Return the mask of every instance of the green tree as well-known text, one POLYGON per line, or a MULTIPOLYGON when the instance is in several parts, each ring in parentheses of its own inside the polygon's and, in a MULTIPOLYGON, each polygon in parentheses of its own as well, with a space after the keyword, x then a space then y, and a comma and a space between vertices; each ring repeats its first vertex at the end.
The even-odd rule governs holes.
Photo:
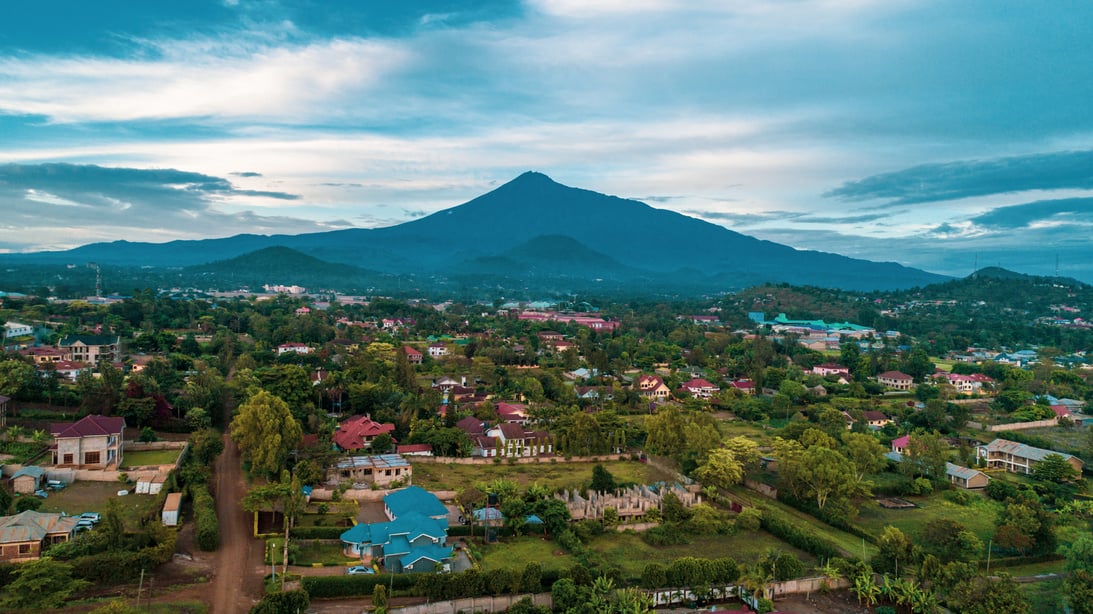
POLYGON ((1093 573, 1085 569, 1079 569, 1071 574, 1066 583, 1067 601, 1073 614, 1093 614, 1093 573))
POLYGON ((857 481, 862 482, 866 475, 878 472, 886 466, 887 460, 884 455, 887 450, 872 434, 864 433, 846 433, 843 437, 844 447, 846 455, 853 464, 857 481))
POLYGON ((13 572, 14 578, 7 586, 6 595, 2 603, 5 608, 21 609, 38 611, 59 609, 72 594, 91 585, 88 581, 73 578, 71 565, 45 557, 40 559, 20 564, 13 572))
POLYGON ((20 359, 11 358, 0 361, 0 395, 14 398, 22 391, 28 387, 34 382, 35 370, 33 366, 20 359))
POLYGON ((1093 536, 1085 532, 1072 542, 1069 546, 1064 548, 1066 559, 1066 570, 1072 572, 1083 570, 1093 573, 1093 536))
POLYGON ((725 448, 718 448, 709 453, 705 462, 696 471, 696 477, 704 484, 720 488, 727 488, 741 482, 744 476, 744 468, 742 463, 738 461, 732 450, 725 448))
POLYGON ((388 605, 388 601, 386 588, 381 582, 374 585, 372 597, 373 612, 377 614, 386 614, 388 605))
POLYGON ((614 491, 617 486, 614 476, 601 464, 597 464, 593 467, 592 474, 591 490, 600 493, 609 493, 614 491))
POLYGON ((1076 480, 1080 477, 1080 472, 1076 469, 1060 454, 1048 454, 1039 462, 1033 468, 1033 475, 1038 479, 1057 483, 1072 482, 1076 480))
POLYGON ((260 390, 240 406, 230 428, 232 438, 239 446, 242 458, 250 462, 253 470, 275 476, 285 467, 289 453, 299 445, 302 437, 302 430, 284 401, 264 390, 260 390))
POLYGON ((873 558, 871 562, 872 567, 881 573, 889 573, 898 574, 900 569, 906 569, 913 560, 914 556, 914 545, 911 541, 900 529, 890 525, 885 527, 877 541, 878 553, 873 558))
POLYGON ((977 536, 958 522, 943 518, 939 518, 926 523, 921 538, 924 549, 928 552, 935 555, 941 562, 946 563, 956 560, 970 560, 975 558, 983 551, 983 545, 977 536))

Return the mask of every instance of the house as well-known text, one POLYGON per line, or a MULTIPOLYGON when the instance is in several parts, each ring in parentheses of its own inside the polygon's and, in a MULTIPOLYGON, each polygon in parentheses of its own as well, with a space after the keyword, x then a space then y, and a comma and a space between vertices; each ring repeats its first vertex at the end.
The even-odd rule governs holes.
POLYGON ((891 445, 891 451, 899 454, 903 454, 908 446, 910 441, 910 435, 905 435, 892 440, 891 445))
POLYGON ((951 373, 941 372, 935 374, 934 378, 937 382, 950 385, 954 388, 956 392, 963 394, 975 394, 981 392, 984 386, 993 384, 994 380, 988 376, 981 374, 974 374, 966 375, 951 373))
POLYGON ((72 536, 79 518, 58 513, 46 513, 30 510, 15 515, 0 517, 0 562, 6 563, 36 560, 47 546, 68 541, 72 536))
POLYGON ((900 390, 904 391, 911 390, 913 386, 913 378, 909 375, 896 371, 888 371, 877 375, 877 382, 889 388, 895 390, 900 390))
POLYGON ((448 355, 449 353, 447 346, 442 343, 433 343, 428 346, 428 352, 431 358, 438 358, 443 357, 448 355))
POLYGON ((360 488, 389 488, 394 482, 403 485, 410 485, 412 477, 412 467, 409 462, 399 454, 384 454, 372 456, 357 456, 339 459, 335 464, 327 470, 327 483, 335 486, 342 483, 348 483, 360 488))
POLYGON ((483 454, 483 456, 528 457, 552 453, 552 439, 549 433, 526 431, 518 424, 510 422, 503 422, 487 430, 485 435, 500 445, 500 451, 495 444, 492 454, 483 454))
POLYGON ((13 474, 10 480, 14 492, 22 494, 33 494, 36 490, 40 489, 45 485, 46 477, 46 473, 45 469, 39 466, 30 465, 22 468, 13 474))
POLYGON ((126 424, 124 418, 95 415, 88 415, 74 423, 51 423, 50 431, 56 442, 53 454, 53 464, 79 469, 94 468, 100 469, 116 468, 121 466, 123 454, 123 435, 126 424))
POLYGON ((484 423, 473 416, 468 416, 456 422, 455 426, 463 431, 472 437, 482 435, 485 433, 484 423))
POLYGON ((741 379, 730 382, 730 386, 735 390, 743 394, 750 395, 756 394, 756 387, 753 381, 746 379, 741 379))
POLYGON ((9 339, 19 337, 33 336, 33 327, 21 323, 8 321, 4 325, 4 338, 9 339))
POLYGON ((825 363, 813 366, 812 373, 820 376, 835 375, 840 375, 849 376, 849 368, 835 363, 825 363))
POLYGON ((108 362, 112 363, 121 361, 121 341, 120 336, 101 335, 67 335, 58 342, 58 347, 65 352, 65 359, 70 361, 97 364, 101 362, 108 362))
POLYGON ((979 447, 977 451, 978 458, 990 468, 999 468, 1011 472, 1018 473, 1031 474, 1036 464, 1049 455, 1059 455, 1077 471, 1081 472, 1084 464, 1082 460, 1070 454, 1035 447, 1020 443, 998 438, 985 445, 979 447))
POLYGON ((404 346, 403 351, 406 356, 409 363, 415 365, 421 365, 423 361, 423 355, 420 351, 408 346, 404 346))
POLYGON ((369 415, 360 415, 347 419, 339 424, 332 437, 333 443, 342 451, 357 451, 371 448, 373 440, 380 434, 391 434, 394 430, 394 424, 388 423, 379 423, 371 419, 369 415))
POLYGON ((294 342, 288 342, 277 346, 277 355, 280 356, 287 353, 306 354, 311 354, 315 349, 304 343, 294 342))
POLYGON ((385 522, 359 524, 341 534, 340 538, 343 543, 343 551, 346 556, 357 557, 366 565, 379 564, 389 573, 448 571, 453 548, 446 546, 448 524, 447 519, 448 510, 434 495, 416 486, 411 486, 386 495, 383 499, 385 512, 389 520, 385 522))
POLYGON ((682 391, 697 399, 708 399, 714 396, 720 392, 720 388, 701 378, 696 378, 683 383, 681 387, 682 391))
POLYGON ((92 370, 93 366, 87 363, 64 360, 59 362, 51 362, 39 364, 37 369, 40 376, 47 377, 49 369, 53 371, 60 377, 74 383, 81 372, 92 370))
POLYGON ((164 526, 177 526, 179 521, 182 493, 169 493, 166 498, 161 514, 161 521, 164 526))
POLYGON ((948 462, 946 464, 946 473, 949 480, 952 484, 960 488, 967 489, 978 489, 986 487, 990 479, 984 472, 973 469, 964 467, 948 462))
POLYGON ((432 445, 425 443, 420 443, 416 444, 403 444, 397 446, 397 454, 404 456, 433 456, 432 445))
POLYGON ((502 421, 524 425, 529 422, 528 407, 524 404, 509 402, 499 402, 496 407, 497 414, 502 421))
POLYGON ((57 363, 65 360, 66 352, 59 348, 44 346, 39 347, 29 347, 18 351, 18 353, 23 356, 31 358, 36 365, 48 363, 57 363))
POLYGON ((867 411, 863 411, 863 417, 868 427, 876 429, 882 428, 888 424, 892 424, 892 420, 887 415, 879 411, 869 410, 867 411))
POLYGON ((649 375, 642 375, 637 378, 634 384, 640 395, 644 398, 656 401, 662 401, 668 399, 670 394, 670 390, 660 377, 649 375))

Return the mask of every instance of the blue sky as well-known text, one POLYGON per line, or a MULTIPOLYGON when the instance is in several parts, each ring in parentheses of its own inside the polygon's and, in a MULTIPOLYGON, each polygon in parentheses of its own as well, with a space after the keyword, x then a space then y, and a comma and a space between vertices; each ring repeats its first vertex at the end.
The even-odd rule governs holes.
POLYGON ((902 263, 956 276, 990 264, 1042 275, 1059 271, 1093 282, 1093 105, 1093 4, 1085 2, 850 0, 753 2, 638 0, 423 1, 399 2, 262 0, 159 2, 46 1, 8 3, 0 37, 0 252, 57 249, 116 239, 159 241, 253 233, 292 233, 395 224, 462 203, 532 169, 565 184, 636 199, 788 245, 902 263))

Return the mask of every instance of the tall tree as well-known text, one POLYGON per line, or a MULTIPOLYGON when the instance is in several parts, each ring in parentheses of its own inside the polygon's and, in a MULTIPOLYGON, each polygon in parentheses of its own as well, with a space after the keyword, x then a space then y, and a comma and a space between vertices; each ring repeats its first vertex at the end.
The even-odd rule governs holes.
POLYGON ((276 476, 286 465, 289 453, 298 446, 302 438, 302 430, 286 403, 279 398, 264 390, 259 390, 239 407, 230 427, 231 437, 239 446, 243 459, 250 462, 254 470, 276 476))

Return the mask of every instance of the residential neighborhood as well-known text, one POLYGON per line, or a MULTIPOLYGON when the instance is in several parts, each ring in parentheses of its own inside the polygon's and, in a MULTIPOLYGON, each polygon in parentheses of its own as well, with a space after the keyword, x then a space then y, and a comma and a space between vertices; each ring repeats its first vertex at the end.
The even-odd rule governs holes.
MULTIPOLYGON (((47 561, 72 580, 71 599, 91 584, 126 601, 142 580, 137 562, 103 572, 108 556, 153 563, 158 577, 176 577, 179 594, 204 582, 203 609, 246 594, 247 609, 275 599, 306 598, 316 612, 348 599, 398 598, 408 604, 507 594, 543 594, 559 612, 559 600, 593 598, 594 578, 612 578, 614 597, 662 607, 747 607, 752 611, 789 610, 823 581, 833 597, 867 612, 900 601, 883 587, 898 581, 924 605, 945 603, 953 611, 1001 598, 1021 611, 1045 585, 1061 595, 1074 588, 1061 574, 1021 581, 969 572, 985 567, 1064 574, 1077 549, 1090 545, 1085 471, 1093 450, 1093 372, 1080 327, 1057 343, 987 346, 969 330, 960 350, 915 319, 923 308, 898 296, 825 301, 830 316, 810 303, 809 290, 767 287, 710 301, 699 316, 690 304, 667 316, 605 307, 572 314, 542 306, 441 304, 390 299, 317 300, 305 291, 249 297, 178 299, 147 293, 73 314, 72 305, 26 298, 2 304, 17 339, 0 364, 3 482, 0 521, 0 563, 21 567, 47 561), (896 571, 934 565, 955 579, 896 571), (225 569, 264 569, 227 584, 225 569), (148 330, 147 312, 164 316, 158 329, 148 330), (187 580, 179 556, 200 578, 187 580), (852 310, 869 320, 861 325, 846 316, 852 310)), ((962 303, 942 301, 929 309, 958 309, 962 303)))

